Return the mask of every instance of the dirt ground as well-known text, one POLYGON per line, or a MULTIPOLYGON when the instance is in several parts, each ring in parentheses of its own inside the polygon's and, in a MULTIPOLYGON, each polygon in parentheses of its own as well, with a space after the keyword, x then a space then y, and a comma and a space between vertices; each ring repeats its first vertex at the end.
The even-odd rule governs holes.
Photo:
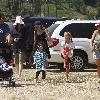
MULTIPOLYGON (((58 69, 47 69, 47 76, 45 80, 41 80, 41 74, 39 78, 40 79, 40 83, 36 83, 34 79, 35 75, 35 69, 23 69, 22 75, 21 78, 16 80, 16 86, 14 87, 10 87, 8 86, 8 82, 4 81, 4 82, 0 82, 1 84, 3 83, 3 85, 0 85, 0 100, 100 100, 100 85, 98 82, 97 84, 98 77, 96 71, 96 69, 88 69, 83 72, 70 72, 70 82, 66 82, 65 72, 62 72, 58 69)), ((16 77, 16 71, 14 67, 14 75, 12 76, 16 77)))

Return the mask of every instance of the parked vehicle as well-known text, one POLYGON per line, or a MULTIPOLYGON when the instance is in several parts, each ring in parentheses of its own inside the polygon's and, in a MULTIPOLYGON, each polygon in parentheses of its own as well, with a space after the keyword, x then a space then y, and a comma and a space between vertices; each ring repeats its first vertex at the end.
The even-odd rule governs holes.
POLYGON ((71 60, 72 60, 71 69, 76 70, 81 70, 88 66, 86 65, 89 63, 93 63, 94 61, 93 56, 92 58, 92 53, 90 49, 90 41, 92 34, 95 29, 95 23, 99 22, 97 21, 99 20, 68 20, 64 21, 58 21, 53 24, 49 27, 47 28, 50 33, 52 34, 51 38, 52 38, 53 45, 49 47, 52 47, 50 48, 51 58, 49 61, 50 62, 62 62, 60 63, 64 62, 61 60, 63 60, 60 55, 61 42, 64 41, 64 32, 65 32, 69 31, 72 35, 73 37, 72 39, 75 45, 74 54, 74 55, 71 60))
POLYGON ((50 26, 55 22, 58 21, 62 21, 66 19, 53 17, 48 17, 36 16, 32 17, 30 16, 28 17, 24 17, 23 20, 24 21, 26 25, 34 26, 34 22, 36 21, 40 21, 46 28, 50 26))

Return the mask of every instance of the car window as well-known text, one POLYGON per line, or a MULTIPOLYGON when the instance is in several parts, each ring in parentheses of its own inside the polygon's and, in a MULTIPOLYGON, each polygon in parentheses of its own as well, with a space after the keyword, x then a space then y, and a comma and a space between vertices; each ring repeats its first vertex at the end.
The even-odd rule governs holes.
POLYGON ((61 24, 52 24, 51 26, 46 29, 51 33, 55 32, 53 31, 61 24))
POLYGON ((70 24, 63 28, 63 30, 61 30, 60 35, 63 36, 65 31, 66 31, 69 32, 67 31, 71 32, 71 33, 74 39, 75 38, 89 38, 90 39, 92 35, 94 30, 95 30, 95 23, 73 23, 71 24, 70 24))
POLYGON ((53 22, 59 21, 63 21, 65 19, 53 17, 40 17, 42 16, 35 17, 31 17, 27 16, 29 17, 24 17, 23 21, 27 24, 28 23, 32 23, 33 26, 35 21, 39 21, 47 28, 51 26, 53 24, 55 23, 53 22))

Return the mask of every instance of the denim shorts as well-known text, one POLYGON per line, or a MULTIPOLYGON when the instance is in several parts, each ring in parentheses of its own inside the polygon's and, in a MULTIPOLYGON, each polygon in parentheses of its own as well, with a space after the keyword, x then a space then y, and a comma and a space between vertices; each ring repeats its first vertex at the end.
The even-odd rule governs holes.
POLYGON ((100 53, 93 52, 93 57, 94 59, 98 59, 99 58, 100 60, 100 53))

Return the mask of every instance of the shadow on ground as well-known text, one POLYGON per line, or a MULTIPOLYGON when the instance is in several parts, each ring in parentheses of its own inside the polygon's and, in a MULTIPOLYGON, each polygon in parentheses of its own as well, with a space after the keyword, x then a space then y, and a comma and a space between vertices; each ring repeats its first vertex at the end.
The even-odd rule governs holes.
POLYGON ((29 83, 31 84, 27 83, 23 84, 24 83, 19 84, 21 83, 16 83, 15 86, 9 86, 9 84, 2 84, 4 83, 0 84, 2 88, 3 87, 7 87, 5 88, 10 87, 21 87, 28 86, 33 85, 31 86, 35 85, 35 83, 33 84, 29 83))
MULTIPOLYGON (((65 72, 65 69, 63 69, 63 63, 54 63, 56 64, 52 63, 51 64, 49 68, 47 68, 47 71, 52 72, 57 72, 57 73, 61 72, 65 72)), ((90 62, 87 66, 87 68, 86 66, 84 70, 69 70, 72 72, 96 72, 96 65, 94 64, 90 64, 90 62)))
MULTIPOLYGON (((49 63, 49 67, 47 67, 47 71, 50 72, 57 72, 57 73, 61 72, 65 72, 65 69, 63 69, 63 63, 57 63, 51 62, 53 63, 49 63)), ((96 65, 94 64, 89 63, 87 66, 87 68, 86 66, 84 70, 77 70, 79 71, 75 70, 69 70, 72 72, 96 72, 96 65)), ((28 65, 26 66, 25 64, 23 68, 26 69, 35 69, 35 65, 28 65)))

